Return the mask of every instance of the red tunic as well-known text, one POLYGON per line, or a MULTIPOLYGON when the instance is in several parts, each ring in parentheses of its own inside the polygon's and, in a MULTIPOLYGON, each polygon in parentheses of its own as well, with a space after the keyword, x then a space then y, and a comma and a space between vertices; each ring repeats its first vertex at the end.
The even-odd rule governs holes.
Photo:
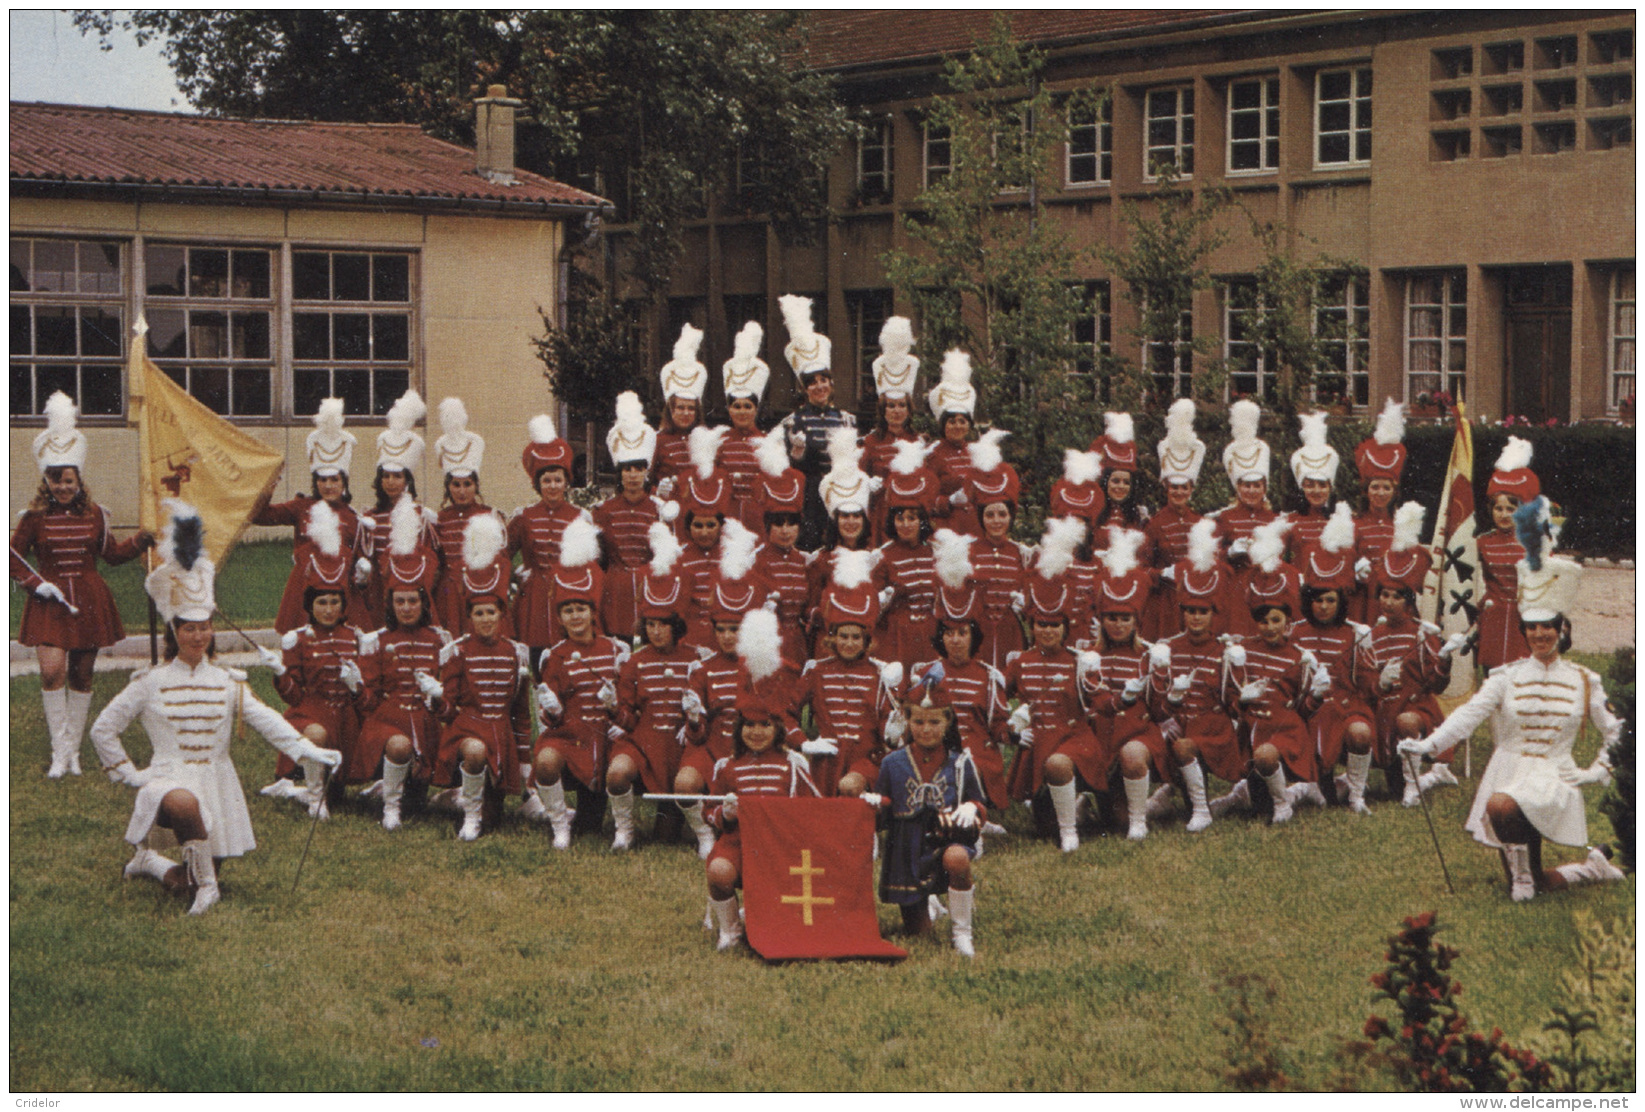
POLYGON ((764 508, 759 480, 761 474, 755 454, 755 447, 764 436, 757 428, 744 432, 729 428, 716 456, 715 470, 729 474, 731 485, 730 509, 728 517, 736 519, 757 536, 764 536, 764 508))
MULTIPOLYGON (((464 591, 454 571, 463 565, 464 531, 473 515, 492 512, 502 524, 502 515, 477 502, 465 506, 449 505, 440 510, 433 527, 444 571, 436 587, 433 603, 437 623, 455 634, 468 631, 467 599, 471 594, 464 591)), ((502 585, 501 598, 506 602, 508 585, 506 578, 502 585)), ((512 636, 511 630, 504 629, 501 635, 512 636)))
POLYGON ((760 546, 755 555, 754 573, 760 577, 764 590, 778 597, 778 614, 782 640, 781 652, 785 659, 799 661, 808 657, 805 634, 809 592, 808 565, 804 555, 792 547, 784 549, 768 543, 760 546))
MULTIPOLYGON (((976 767, 990 808, 1002 811, 1011 802, 1005 779, 1002 749, 1009 739, 1006 721, 1009 710, 1005 697, 1005 679, 999 671, 974 659, 958 666, 945 658, 941 662, 943 677, 935 686, 947 694, 954 711, 962 748, 970 755, 976 767)), ((908 689, 912 690, 938 661, 926 661, 910 667, 908 689)))
MULTIPOLYGON (((1388 511, 1368 510, 1354 518, 1355 532, 1355 547, 1359 556, 1374 565, 1392 544, 1394 528, 1392 517, 1388 511)), ((1349 619, 1366 624, 1374 624, 1380 616, 1377 600, 1368 588, 1368 583, 1362 582, 1356 587, 1347 615, 1349 619)))
POLYGON ((640 633, 636 600, 651 557, 648 533, 651 524, 660 519, 658 504, 649 495, 632 502, 620 493, 603 502, 592 511, 593 520, 615 550, 615 557, 608 563, 604 580, 601 614, 603 628, 618 638, 632 638, 640 633))
POLYGON ((1229 557, 1229 551, 1236 540, 1248 541, 1255 527, 1272 522, 1277 515, 1271 510, 1251 509, 1239 502, 1214 514, 1218 524, 1218 534, 1223 546, 1223 552, 1234 572, 1234 582, 1229 595, 1231 602, 1228 615, 1228 632, 1238 636, 1255 635, 1256 625, 1246 605, 1246 593, 1251 573, 1251 564, 1246 557, 1229 557))
MULTIPOLYGON (((889 466, 896 453, 897 445, 904 442, 920 442, 924 438, 906 429, 901 436, 893 436, 877 427, 862 438, 863 456, 859 465, 865 473, 883 480, 889 473, 889 466)), ((887 532, 883 490, 873 494, 870 499, 869 516, 872 541, 878 546, 895 536, 887 532)))
POLYGON ((381 630, 361 636, 358 661, 364 681, 358 705, 367 715, 360 730, 350 770, 366 767, 375 768, 382 759, 387 739, 397 735, 410 739, 414 749, 412 776, 423 783, 430 779, 438 754, 441 724, 424 700, 414 677, 416 670, 437 677, 440 665, 439 657, 449 638, 443 630, 427 626, 413 630, 381 630))
POLYGON ((878 661, 863 657, 849 663, 832 656, 806 663, 798 703, 809 706, 818 736, 834 739, 839 749, 837 756, 812 758, 812 775, 824 795, 837 795, 840 779, 853 772, 861 774, 870 786, 877 780, 879 764, 885 753, 881 729, 892 702, 881 681, 878 661))
POLYGON ((894 588, 896 592, 889 606, 884 609, 875 636, 875 655, 881 659, 901 663, 906 673, 918 661, 929 659, 933 651, 932 638, 936 628, 933 607, 935 596, 935 569, 931 547, 924 543, 909 545, 899 540, 882 544, 880 570, 886 583, 894 588))
POLYGON ((614 718, 625 734, 614 740, 611 757, 627 755, 640 770, 642 789, 648 792, 671 792, 680 764, 685 722, 681 697, 692 686, 691 674, 700 664, 696 651, 680 644, 665 653, 648 644, 634 653, 620 668, 617 684, 618 703, 614 718))
POLYGON ((553 644, 562 637, 558 619, 552 608, 553 574, 558 565, 561 536, 566 526, 583 512, 566 501, 551 506, 538 502, 516 512, 507 525, 508 555, 522 554, 522 571, 528 573, 514 605, 513 623, 517 639, 537 650, 553 644))
POLYGON ((652 469, 655 480, 660 483, 667 478, 674 478, 677 486, 679 476, 694 469, 689 452, 689 429, 683 432, 677 431, 669 426, 658 431, 652 469))
POLYGON ((969 504, 954 506, 948 501, 952 494, 968 487, 969 480, 975 470, 970 458, 967 445, 956 446, 947 440, 939 440, 935 448, 927 459, 926 466, 938 477, 940 498, 932 525, 938 528, 946 527, 959 534, 969 536, 981 536, 981 531, 977 508, 969 504))
POLYGON ((712 549, 704 549, 694 542, 687 541, 684 550, 675 562, 674 571, 679 577, 682 585, 682 603, 688 631, 681 642, 687 646, 713 649, 717 645, 710 616, 722 547, 718 541, 712 549))
MULTIPOLYGON (((1203 516, 1190 510, 1184 514, 1168 504, 1149 519, 1143 530, 1149 555, 1148 563, 1157 570, 1166 568, 1187 557, 1189 531, 1203 516)), ((1182 628, 1173 581, 1158 576, 1143 611, 1140 627, 1141 636, 1150 641, 1178 632, 1182 628)))
POLYGON ((457 783, 462 741, 473 736, 485 744, 492 780, 506 792, 519 791, 522 785, 520 740, 525 736, 526 686, 520 669, 527 666, 527 647, 510 639, 498 637, 488 643, 471 634, 455 641, 445 649, 439 679, 445 690, 436 707, 445 725, 434 780, 443 787, 457 783))
POLYGON ((1025 645, 1022 625, 1012 606, 1012 594, 1025 592, 1027 558, 1022 546, 1009 538, 997 542, 981 536, 970 547, 969 556, 973 569, 973 580, 982 589, 982 612, 979 620, 984 638, 976 654, 978 659, 1002 671, 1009 654, 1022 650, 1025 645))
MULTIPOLYGON (((266 506, 251 519, 251 524, 269 526, 291 526, 295 530, 293 547, 294 566, 285 586, 275 620, 275 629, 282 634, 307 624, 308 618, 302 606, 304 583, 297 555, 303 544, 308 543, 307 517, 316 500, 312 496, 300 494, 289 501, 266 506)), ((345 593, 345 620, 363 629, 375 628, 383 619, 383 614, 371 614, 364 593, 354 588, 352 570, 362 520, 349 504, 340 502, 332 505, 338 516, 341 548, 350 566, 348 589, 345 593)))
MULTIPOLYGON (((391 527, 390 522, 391 510, 374 510, 360 516, 359 540, 356 545, 356 554, 370 558, 372 569, 363 594, 367 612, 371 617, 370 626, 386 620, 385 597, 383 590, 382 576, 388 555, 391 527)), ((426 508, 419 506, 424 522, 419 542, 438 555, 438 538, 434 529, 433 516, 426 508)), ((434 594, 438 596, 439 584, 437 579, 434 594)))
POLYGON ((1479 620, 1480 635, 1477 656, 1479 663, 1486 671, 1530 656, 1529 648, 1519 627, 1520 616, 1517 604, 1517 562, 1524 558, 1525 552, 1511 528, 1478 535, 1476 539, 1484 587, 1479 620))
POLYGON ((1376 763, 1383 765, 1398 759, 1395 754, 1397 716, 1405 712, 1413 712, 1421 718, 1420 734, 1425 735, 1438 728, 1445 717, 1434 695, 1445 690, 1449 683, 1451 660, 1439 657, 1440 637, 1435 627, 1407 618, 1394 625, 1385 617, 1379 619, 1371 629, 1369 648, 1377 726, 1376 763), (1395 660, 1402 664, 1399 682, 1389 691, 1382 691, 1380 680, 1382 669, 1395 660))
MULTIPOLYGON (((832 585, 835 556, 842 547, 837 545, 831 548, 820 549, 807 568, 807 590, 806 625, 813 635, 810 648, 800 654, 796 659, 807 659, 828 655, 826 638, 827 630, 823 621, 823 609, 825 598, 832 585)), ((885 574, 883 566, 877 565, 872 571, 869 586, 876 594, 885 584, 885 574)))
POLYGON ((1168 669, 1153 669, 1147 697, 1157 716, 1164 720, 1174 720, 1176 730, 1191 741, 1208 768, 1218 777, 1231 782, 1244 776, 1249 759, 1248 752, 1242 748, 1233 720, 1221 701, 1224 645, 1215 635, 1200 643, 1194 643, 1185 631, 1163 640, 1172 653, 1168 669), (1171 682, 1186 674, 1191 682, 1178 703, 1171 703, 1171 682))
POLYGON ((1319 666, 1326 668, 1332 676, 1332 688, 1320 705, 1305 716, 1322 771, 1332 769, 1342 756, 1347 728, 1354 720, 1372 725, 1375 717, 1370 702, 1374 697, 1375 673, 1371 666, 1368 648, 1368 628, 1355 624, 1322 627, 1308 620, 1292 624, 1289 640, 1301 650, 1312 652, 1319 666))
POLYGON ((1108 689, 1089 699, 1093 712, 1091 720, 1093 731, 1110 761, 1117 760, 1120 750, 1130 741, 1139 741, 1146 746, 1161 781, 1169 781, 1177 770, 1159 727, 1154 720, 1154 704, 1148 697, 1149 687, 1132 703, 1126 705, 1121 695, 1124 685, 1133 679, 1151 678, 1147 643, 1134 637, 1128 646, 1100 646, 1101 666, 1086 676, 1086 684, 1108 689))
POLYGON ((734 731, 738 716, 735 705, 743 692, 752 690, 777 714, 782 733, 778 742, 795 749, 805 739, 799 721, 800 674, 797 669, 786 665, 756 684, 751 682, 747 669, 737 656, 717 652, 692 673, 691 684, 706 709, 706 719, 686 727, 686 746, 681 767, 696 770, 706 783, 711 781, 716 763, 731 756, 734 749, 734 731))
MULTIPOLYGON (((454 565, 448 565, 440 584, 443 594, 448 587, 455 611, 461 616, 461 633, 472 632, 468 614, 470 600, 481 595, 490 595, 506 602, 509 592, 513 569, 507 553, 498 553, 489 566, 477 569, 471 568, 460 557, 454 565)), ((505 609, 501 616, 497 635, 513 638, 512 616, 505 609)))
POLYGON ((595 788, 603 786, 611 718, 598 698, 598 691, 606 679, 615 683, 620 669, 629 656, 629 647, 613 638, 599 635, 587 644, 562 639, 538 658, 537 676, 562 702, 562 714, 551 720, 536 742, 535 751, 551 747, 564 759, 566 770, 584 786, 595 788))
POLYGON ((1287 562, 1300 567, 1299 560, 1305 547, 1316 545, 1320 535, 1331 516, 1328 507, 1317 511, 1311 509, 1306 512, 1291 511, 1284 515, 1292 525, 1285 536, 1286 548, 1284 558, 1287 562))
MULTIPOLYGON (((814 797, 820 794, 805 770, 803 758, 778 745, 759 754, 749 753, 721 760, 714 771, 711 790, 716 795, 734 794, 740 798, 751 795, 806 796, 814 797)), ((720 833, 707 861, 722 859, 732 862, 741 884, 742 866, 742 850, 737 822, 724 816, 722 806, 715 806, 706 817, 720 833)))
POLYGON ((1314 705, 1305 694, 1304 667, 1300 649, 1288 642, 1276 648, 1268 646, 1260 637, 1250 636, 1240 639, 1247 655, 1245 665, 1225 668, 1222 692, 1224 702, 1239 718, 1247 732, 1249 749, 1253 751, 1263 744, 1274 744, 1283 764, 1298 780, 1312 782, 1318 777, 1314 747, 1298 709, 1311 710, 1314 705), (1250 704, 1239 703, 1239 688, 1259 680, 1266 681, 1267 689, 1260 699, 1250 704))
POLYGON ((1004 671, 1007 698, 1018 698, 1029 703, 1034 740, 1031 748, 1019 751, 1012 767, 1008 787, 1013 799, 1028 800, 1042 788, 1044 764, 1051 755, 1061 753, 1071 757, 1078 775, 1089 788, 1106 789, 1113 758, 1104 752, 1091 728, 1086 696, 1093 692, 1078 690, 1076 674, 1077 658, 1071 650, 1063 647, 1049 654, 1037 647, 1012 655, 1004 671))
POLYGON ((11 577, 30 592, 24 605, 19 641, 26 646, 46 645, 71 651, 95 650, 113 645, 125 634, 111 591, 96 570, 96 558, 114 566, 135 558, 141 552, 136 535, 124 541, 114 539, 105 509, 93 504, 86 513, 72 513, 55 505, 43 512, 25 510, 11 540, 11 577), (74 614, 61 602, 36 598, 31 591, 45 580, 55 584, 80 613, 74 614), (25 558, 32 552, 38 556, 39 570, 32 569, 25 558))
MULTIPOLYGON (((310 625, 288 632, 283 642, 284 673, 274 678, 274 687, 289 708, 283 717, 300 733, 312 725, 320 725, 327 735, 321 745, 341 751, 344 761, 340 774, 344 783, 358 783, 375 777, 376 763, 362 769, 356 743, 360 727, 357 699, 341 681, 340 670, 343 661, 358 659, 360 632, 353 626, 344 624, 322 631, 310 625)), ((277 762, 276 775, 284 776, 297 766, 283 754, 277 762)))

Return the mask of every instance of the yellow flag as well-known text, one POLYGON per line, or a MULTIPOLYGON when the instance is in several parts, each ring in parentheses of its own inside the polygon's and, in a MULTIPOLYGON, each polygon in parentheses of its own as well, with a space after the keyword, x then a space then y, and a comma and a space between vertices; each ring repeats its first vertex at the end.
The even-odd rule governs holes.
POLYGON ((139 525, 158 534, 165 520, 161 499, 178 498, 197 508, 204 524, 206 553, 220 570, 252 517, 263 506, 279 479, 285 463, 283 454, 262 444, 188 394, 149 359, 146 352, 146 322, 140 321, 130 344, 128 379, 133 413, 139 429, 139 525))

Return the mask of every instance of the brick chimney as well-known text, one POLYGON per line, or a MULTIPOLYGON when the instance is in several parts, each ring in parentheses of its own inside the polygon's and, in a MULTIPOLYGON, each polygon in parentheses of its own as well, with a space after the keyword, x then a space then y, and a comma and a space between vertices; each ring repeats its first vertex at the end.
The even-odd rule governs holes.
POLYGON ((494 184, 510 185, 517 184, 515 176, 515 111, 523 105, 522 101, 508 97, 506 87, 500 84, 488 86, 486 97, 475 99, 476 113, 477 173, 494 184))

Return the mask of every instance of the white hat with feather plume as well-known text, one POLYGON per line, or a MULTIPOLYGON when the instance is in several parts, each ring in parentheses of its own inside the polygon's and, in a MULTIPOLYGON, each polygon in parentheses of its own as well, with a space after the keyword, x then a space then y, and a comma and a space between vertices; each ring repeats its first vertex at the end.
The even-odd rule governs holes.
POLYGON ((708 370, 697 358, 703 338, 703 332, 687 322, 682 327, 680 335, 674 344, 671 360, 662 367, 659 376, 665 401, 679 396, 700 403, 708 381, 708 370))
POLYGON ((51 467, 72 467, 79 471, 83 469, 88 450, 86 438, 76 425, 76 407, 72 399, 63 391, 55 391, 47 400, 44 410, 48 426, 34 438, 32 449, 39 469, 42 475, 51 467))
POLYGON ((321 400, 314 418, 315 429, 307 435, 305 447, 309 469, 312 475, 324 477, 349 474, 357 438, 344 429, 344 399, 332 397, 321 400))
POLYGON ((1166 483, 1179 482, 1196 483, 1201 472, 1206 450, 1205 445, 1193 430, 1196 407, 1192 399, 1179 398, 1169 407, 1165 419, 1166 436, 1157 443, 1161 480, 1166 483))
POLYGON ((442 434, 435 442, 437 464, 442 475, 462 477, 477 476, 483 461, 485 442, 480 435, 467 429, 468 413, 460 398, 448 397, 439 402, 439 412, 442 434))
POLYGON ((387 415, 387 428, 376 437, 378 453, 377 468, 390 470, 397 469, 412 473, 420 467, 425 449, 424 439, 413 427, 426 416, 427 407, 415 389, 408 389, 391 407, 387 415))
POLYGON ((914 388, 921 360, 910 353, 914 342, 910 319, 900 316, 892 316, 886 320, 879 334, 879 343, 883 353, 873 361, 872 367, 877 395, 882 399, 898 397, 909 398, 914 388))
POLYGON ((795 295, 781 295, 779 305, 790 338, 783 354, 803 386, 807 374, 831 371, 831 340, 815 331, 812 316, 812 299, 795 295))
POLYGON ((752 320, 745 323, 734 339, 732 356, 722 366, 722 378, 726 399, 751 398, 757 407, 762 401, 770 375, 769 367, 758 355, 764 334, 763 327, 757 322, 752 320))

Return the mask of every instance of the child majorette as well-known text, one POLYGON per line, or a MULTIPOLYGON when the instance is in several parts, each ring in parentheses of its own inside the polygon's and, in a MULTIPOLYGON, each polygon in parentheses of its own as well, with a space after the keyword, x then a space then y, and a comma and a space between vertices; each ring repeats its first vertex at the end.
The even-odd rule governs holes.
POLYGON ((939 382, 928 394, 929 407, 938 427, 939 439, 927 462, 940 481, 940 498, 936 507, 937 524, 964 536, 976 536, 981 533, 977 513, 970 501, 969 481, 973 467, 970 452, 970 436, 974 428, 977 394, 971 382, 972 372, 969 354, 953 348, 945 353, 939 382))
POLYGON ((1319 783, 1329 798, 1339 798, 1334 772, 1339 759, 1346 764, 1346 773, 1340 782, 1348 806, 1357 813, 1368 813, 1364 799, 1375 734, 1373 707, 1375 674, 1369 653, 1370 628, 1347 619, 1348 600, 1355 584, 1354 567, 1357 559, 1351 510, 1346 502, 1338 502, 1334 512, 1313 541, 1303 544, 1299 558, 1303 619, 1292 625, 1291 639, 1299 649, 1312 653, 1317 666, 1310 684, 1321 703, 1305 715, 1319 764, 1319 783))
MULTIPOLYGON (((599 833, 604 818, 607 755, 612 733, 618 731, 611 718, 617 704, 616 678, 630 654, 628 641, 599 633, 593 616, 601 594, 600 572, 594 560, 598 540, 588 536, 591 523, 567 527, 567 544, 562 546, 561 557, 574 562, 553 576, 552 600, 564 637, 538 657, 536 694, 540 716, 545 727, 532 748, 532 778, 552 831, 554 849, 568 850, 573 833, 599 833), (574 817, 566 806, 565 778, 569 777, 578 798, 574 817)), ((651 526, 652 542, 672 558, 678 550, 668 524, 657 522, 651 526), (661 548, 664 538, 673 548, 661 548)), ((667 568, 660 574, 678 590, 678 583, 667 568)), ((642 587, 642 614, 649 580, 642 587)))
POLYGON ((539 414, 528 422, 529 440, 522 453, 522 466, 539 498, 538 502, 516 510, 508 520, 508 558, 521 554, 520 587, 513 608, 514 637, 530 647, 534 657, 559 640, 561 633, 552 606, 554 571, 558 565, 562 534, 570 522, 588 516, 567 500, 573 457, 571 446, 559 436, 553 417, 539 414))
POLYGON ((757 321, 747 321, 733 340, 733 356, 722 365, 722 378, 730 426, 718 450, 716 466, 729 477, 731 485, 729 515, 757 536, 764 535, 764 505, 759 479, 761 471, 755 451, 764 437, 758 426, 759 411, 769 379, 769 367, 758 355, 764 333, 757 321))
POLYGON ((416 476, 425 452, 425 441, 413 426, 425 416, 428 408, 415 390, 407 390, 391 407, 386 417, 387 426, 376 438, 378 457, 373 487, 376 498, 374 508, 362 516, 356 564, 356 584, 362 588, 367 614, 373 618, 384 612, 383 569, 390 538, 392 512, 405 500, 415 508, 422 536, 419 540, 437 553, 436 516, 417 500, 416 476))
POLYGON ((237 716, 288 758, 335 768, 343 755, 315 745, 250 692, 245 673, 213 664, 214 566, 203 550, 204 531, 195 509, 175 500, 166 500, 169 519, 160 547, 162 563, 147 576, 144 586, 165 625, 166 661, 155 667, 136 670, 126 688, 110 702, 92 726, 91 737, 101 763, 111 780, 138 789, 124 839, 136 849, 124 872, 125 877, 149 876, 174 889, 194 888, 190 914, 202 914, 220 899, 216 870, 221 859, 241 856, 256 847, 249 814, 230 752, 230 740, 237 716), (140 718, 153 752, 147 769, 136 769, 120 740, 121 732, 140 718), (182 845, 183 869, 157 851, 156 843, 173 839, 182 845))
POLYGON ((875 635, 876 654, 883 660, 899 662, 906 670, 919 661, 928 659, 935 626, 933 608, 936 586, 934 556, 929 540, 931 533, 931 513, 938 497, 938 479, 923 463, 931 448, 920 441, 900 441, 884 477, 885 486, 878 497, 885 509, 884 534, 889 538, 880 547, 880 576, 886 587, 881 591, 882 613, 875 635))
POLYGON ((671 360, 661 368, 659 375, 664 404, 664 412, 657 434, 653 472, 659 497, 666 499, 672 496, 678 476, 690 469, 689 433, 702 424, 702 400, 708 381, 708 369, 696 358, 703 339, 702 331, 685 322, 673 347, 671 360))
POLYGON ((1431 769, 1412 779, 1408 765, 1394 750, 1399 739, 1423 736, 1435 730, 1444 717, 1435 696, 1448 687, 1453 654, 1467 643, 1467 633, 1456 633, 1442 641, 1440 628, 1421 620, 1416 606, 1432 561, 1429 550, 1418 542, 1425 511, 1418 502, 1407 502, 1395 512, 1392 540, 1375 562, 1369 581, 1381 613, 1371 628, 1370 657, 1377 676, 1376 721, 1378 762, 1388 775, 1390 786, 1403 785, 1402 802, 1407 806, 1418 806, 1421 792, 1435 786, 1458 783, 1449 768, 1449 750, 1437 756, 1431 769))
POLYGON ((1331 500, 1340 463, 1339 453, 1327 442, 1327 415, 1321 411, 1311 414, 1299 414, 1301 446, 1290 456, 1291 471, 1302 497, 1300 507, 1283 515, 1292 524, 1287 539, 1287 559, 1295 566, 1305 548, 1317 541, 1332 512, 1331 500))
POLYGON ((1190 505, 1203 464, 1206 448, 1194 431, 1195 403, 1187 398, 1175 400, 1165 418, 1166 436, 1157 443, 1161 484, 1165 488, 1166 503, 1144 526, 1149 564, 1157 570, 1158 578, 1144 611, 1142 633, 1151 641, 1177 632, 1182 629, 1174 582, 1174 566, 1188 555, 1190 530, 1203 518, 1190 505))
POLYGON ((731 949, 743 935, 736 894, 742 883, 742 849, 737 813, 738 799, 754 795, 815 796, 819 794, 809 775, 804 757, 786 745, 788 731, 784 724, 784 715, 751 691, 744 691, 737 697, 732 756, 717 762, 711 791, 725 800, 711 809, 708 819, 718 834, 705 866, 711 920, 718 928, 717 950, 731 949))
POLYGON ((1530 467, 1533 446, 1525 440, 1510 436, 1494 467, 1486 489, 1493 530, 1479 535, 1476 540, 1484 588, 1479 614, 1478 662, 1486 673, 1502 665, 1528 657, 1531 653, 1521 628, 1517 600, 1517 566, 1526 554, 1516 535, 1514 513, 1541 494, 1540 482, 1530 467))
POLYGON ((1023 609, 1029 551, 1011 537, 1017 514, 1021 481, 1012 465, 1003 461, 998 443, 1010 433, 1001 429, 991 429, 968 448, 972 467, 966 488, 980 519, 979 533, 967 553, 982 591, 982 608, 979 620, 984 638, 978 657, 998 668, 1003 668, 1009 655, 1025 646, 1020 615, 1023 609))
POLYGON ((266 526, 290 526, 294 528, 293 565, 275 618, 275 629, 282 634, 306 623, 302 601, 305 579, 303 564, 305 546, 310 540, 309 521, 313 508, 322 501, 336 514, 342 547, 348 552, 350 575, 347 594, 347 620, 362 629, 375 628, 378 617, 370 611, 364 592, 356 588, 354 573, 357 547, 360 541, 361 519, 350 504, 349 474, 357 438, 344 429, 344 401, 338 397, 321 400, 314 421, 316 428, 306 436, 305 448, 311 480, 311 491, 281 503, 268 504, 252 517, 251 524, 266 526))
POLYGON ((88 442, 76 426, 74 401, 59 390, 46 403, 47 428, 35 437, 33 451, 42 479, 34 499, 21 516, 10 546, 10 576, 27 591, 19 637, 21 644, 35 648, 40 667, 43 707, 51 753, 48 778, 80 774, 80 750, 90 703, 95 659, 100 649, 116 644, 125 634, 112 594, 96 569, 97 558, 114 566, 129 561, 155 543, 151 534, 140 533, 125 542, 114 539, 107 511, 91 501, 82 476, 88 442), (39 558, 38 572, 26 562, 31 551, 39 558))
POLYGON ((914 684, 899 709, 907 723, 908 745, 887 755, 879 768, 873 791, 862 797, 887 817, 887 837, 879 889, 880 900, 899 907, 906 934, 927 934, 932 928, 929 901, 946 891, 954 947, 963 957, 974 957, 973 932, 974 887, 972 861, 980 852, 980 833, 988 817, 980 779, 960 741, 955 712, 941 686, 935 682, 914 684))
MULTIPOLYGON (((490 578, 494 568, 469 568, 470 584, 464 585, 464 563, 471 527, 479 524, 485 535, 505 536, 506 523, 502 515, 483 502, 478 479, 485 451, 485 439, 467 429, 468 413, 460 398, 447 397, 438 405, 443 433, 434 444, 437 466, 443 478, 444 502, 436 517, 435 529, 443 568, 434 602, 437 623, 457 634, 466 631, 467 599, 474 593, 472 580, 476 577, 490 578)), ((506 578, 501 584, 487 584, 484 588, 506 599, 509 585, 506 578)), ((512 624, 505 615, 504 636, 512 636, 512 624)))
MULTIPOLYGON (((1238 596, 1243 598, 1250 575, 1248 552, 1252 530, 1276 518, 1269 499, 1269 482, 1271 470, 1271 451, 1268 444, 1258 436, 1261 408, 1249 399, 1239 399, 1230 408, 1231 442, 1224 448, 1223 465, 1235 492, 1233 504, 1211 514, 1218 521, 1218 533, 1225 547, 1225 555, 1236 574, 1238 596)), ((1239 635, 1255 633, 1255 626, 1248 611, 1240 604, 1228 615, 1229 632, 1239 635)))
POLYGON ((361 636, 358 654, 361 687, 358 705, 366 715, 355 746, 355 767, 375 768, 382 761, 383 827, 391 832, 399 827, 408 781, 420 799, 424 798, 438 758, 441 724, 422 693, 417 676, 437 674, 442 651, 451 639, 446 631, 433 625, 425 579, 397 562, 390 562, 384 582, 388 600, 385 626, 361 636))
POLYGON ((786 465, 787 457, 782 430, 776 428, 757 444, 756 455, 761 470, 758 480, 763 507, 764 543, 755 552, 755 567, 768 592, 768 598, 775 598, 780 622, 783 655, 796 662, 806 658, 805 620, 809 599, 808 556, 797 549, 804 492, 804 475, 786 465))
POLYGON ((1374 623, 1381 614, 1375 590, 1369 583, 1373 567, 1392 542, 1395 527, 1392 510, 1409 452, 1403 444, 1404 418, 1402 404, 1389 397, 1371 435, 1356 447, 1355 462, 1362 485, 1364 508, 1355 518, 1356 546, 1358 553, 1355 570, 1360 587, 1351 603, 1349 617, 1364 624, 1374 623))
MULTIPOLYGON (((914 342, 909 318, 893 316, 886 320, 879 334, 881 353, 872 363, 877 401, 877 420, 874 428, 863 439, 864 455, 862 466, 872 476, 888 481, 892 462, 903 444, 925 444, 925 439, 912 429, 912 396, 921 361, 910 352, 914 342)), ((883 543, 895 536, 885 522, 886 495, 884 490, 870 502, 874 543, 883 543)), ((933 510, 937 494, 932 491, 933 510)))
POLYGON ((825 591, 820 608, 832 653, 809 661, 805 664, 799 703, 809 706, 818 737, 802 743, 802 752, 812 759, 812 777, 824 795, 859 795, 873 784, 888 744, 884 728, 903 678, 904 668, 895 662, 884 664, 869 656, 871 633, 878 619, 879 603, 872 586, 876 554, 872 551, 843 551, 835 561, 833 579, 825 591))
POLYGON ((619 638, 632 638, 640 633, 637 600, 650 557, 648 533, 653 522, 660 520, 671 521, 679 505, 660 502, 648 492, 648 474, 656 448, 657 434, 644 420, 639 398, 633 391, 625 391, 616 399, 616 419, 605 441, 619 480, 618 491, 592 510, 592 519, 614 550, 606 567, 601 608, 601 627, 619 638))

